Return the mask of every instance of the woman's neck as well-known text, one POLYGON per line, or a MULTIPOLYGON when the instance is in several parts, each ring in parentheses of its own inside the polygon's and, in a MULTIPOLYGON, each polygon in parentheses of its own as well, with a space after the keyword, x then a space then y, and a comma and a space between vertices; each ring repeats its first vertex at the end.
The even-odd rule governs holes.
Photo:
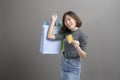
POLYGON ((78 30, 78 27, 74 27, 71 31, 75 31, 78 30))

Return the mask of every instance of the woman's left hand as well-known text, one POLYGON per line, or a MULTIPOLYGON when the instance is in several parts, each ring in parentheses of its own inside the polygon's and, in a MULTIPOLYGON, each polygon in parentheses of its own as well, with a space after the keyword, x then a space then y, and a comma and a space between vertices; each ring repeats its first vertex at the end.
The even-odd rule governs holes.
POLYGON ((72 43, 75 47, 76 48, 78 48, 80 44, 78 40, 73 40, 72 43))

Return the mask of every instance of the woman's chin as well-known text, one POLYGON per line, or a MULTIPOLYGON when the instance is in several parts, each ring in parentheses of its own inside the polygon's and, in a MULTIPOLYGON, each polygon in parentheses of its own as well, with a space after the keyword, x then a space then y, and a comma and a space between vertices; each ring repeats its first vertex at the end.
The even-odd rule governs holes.
POLYGON ((73 30, 73 27, 68 28, 71 30, 73 30))
POLYGON ((69 30, 73 30, 74 27, 70 26, 72 27, 68 27, 69 30))

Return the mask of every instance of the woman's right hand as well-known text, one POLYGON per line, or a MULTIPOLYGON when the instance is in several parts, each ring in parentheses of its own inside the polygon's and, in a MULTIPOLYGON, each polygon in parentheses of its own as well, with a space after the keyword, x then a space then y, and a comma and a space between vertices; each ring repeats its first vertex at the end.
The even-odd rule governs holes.
POLYGON ((58 14, 53 14, 52 17, 52 21, 56 22, 57 18, 58 18, 57 15, 58 14))

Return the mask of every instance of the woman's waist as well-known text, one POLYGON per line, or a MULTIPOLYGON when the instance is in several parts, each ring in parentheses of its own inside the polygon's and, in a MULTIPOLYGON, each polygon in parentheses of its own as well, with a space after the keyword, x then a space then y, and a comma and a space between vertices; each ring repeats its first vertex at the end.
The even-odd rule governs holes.
POLYGON ((80 56, 76 54, 77 55, 73 54, 75 55, 65 53, 64 51, 63 54, 64 58, 71 59, 80 59, 80 56))

